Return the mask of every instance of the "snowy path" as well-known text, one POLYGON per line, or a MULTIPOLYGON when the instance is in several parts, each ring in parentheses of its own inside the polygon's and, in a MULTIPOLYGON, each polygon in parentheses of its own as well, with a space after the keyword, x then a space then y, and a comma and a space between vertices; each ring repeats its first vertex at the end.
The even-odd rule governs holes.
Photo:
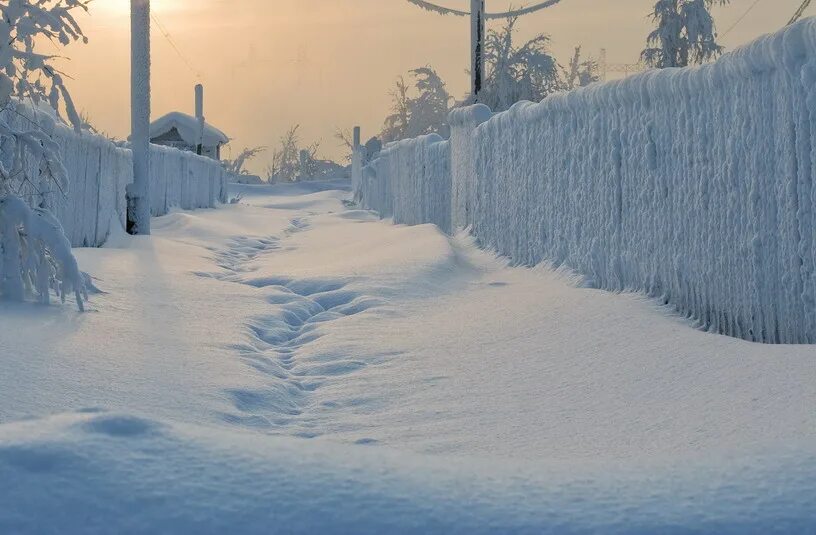
POLYGON ((465 238, 448 239, 432 226, 399 227, 343 205, 346 190, 312 183, 304 186, 243 188, 244 203, 195 213, 178 212, 155 220, 151 239, 115 238, 111 248, 78 251, 82 268, 100 277, 91 312, 80 316, 69 307, 1 306, 0 319, 0 481, 9 483, 0 490, 0 532, 143 532, 160 525, 171 531, 262 533, 581 532, 806 532, 816 528, 810 505, 816 498, 816 348, 762 346, 699 332, 642 298, 581 289, 567 276, 544 269, 515 269, 476 248, 465 238))

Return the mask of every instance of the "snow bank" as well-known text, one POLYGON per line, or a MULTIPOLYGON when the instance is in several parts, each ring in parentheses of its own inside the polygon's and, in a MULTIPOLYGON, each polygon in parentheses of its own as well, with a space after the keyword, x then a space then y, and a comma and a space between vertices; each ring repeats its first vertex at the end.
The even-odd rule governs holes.
POLYGON ((769 343, 816 343, 816 264, 813 181, 816 152, 812 131, 816 126, 816 19, 810 19, 758 40, 704 67, 662 70, 553 96, 537 104, 523 102, 479 125, 488 115, 483 107, 453 113, 452 156, 438 153, 439 162, 410 157, 422 141, 404 142, 383 153, 364 185, 366 206, 386 214, 390 209, 401 222, 430 222, 427 200, 453 197, 451 227, 470 227, 481 244, 526 265, 545 261, 575 269, 600 289, 640 291, 658 298, 713 332, 769 343), (440 188, 431 193, 410 187, 419 173, 446 169, 447 158, 452 157, 450 177, 427 178, 425 183, 440 188))
MULTIPOLYGON (((3 111, 5 121, 20 129, 40 128, 49 133, 59 146, 62 160, 68 173, 68 189, 60 192, 49 180, 39 184, 21 183, 15 188, 30 205, 37 206, 43 203, 57 216, 73 246, 101 246, 107 238, 111 224, 118 220, 123 227, 126 221, 126 185, 133 181, 132 156, 130 150, 119 147, 104 137, 84 132, 80 134, 58 121, 52 116, 30 106, 18 104, 17 108, 3 111)), ((218 162, 191 153, 151 144, 151 211, 154 216, 166 214, 173 206, 188 209, 213 207, 219 202, 226 202, 227 174, 218 162)), ((37 176, 38 172, 31 172, 29 176, 37 176)))

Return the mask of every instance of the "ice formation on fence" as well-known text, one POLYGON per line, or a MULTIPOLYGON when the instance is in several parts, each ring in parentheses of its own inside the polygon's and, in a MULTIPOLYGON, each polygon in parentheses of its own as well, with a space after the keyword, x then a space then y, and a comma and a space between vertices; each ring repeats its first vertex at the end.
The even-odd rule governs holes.
POLYGON ((453 112, 451 141, 423 138, 391 144, 364 170, 361 185, 364 204, 399 223, 435 222, 445 230, 468 226, 482 245, 527 266, 544 261, 578 271, 599 289, 641 291, 671 305, 712 332, 771 343, 816 343, 816 227, 814 218, 816 146, 816 19, 810 19, 758 40, 703 67, 655 71, 550 97, 538 104, 521 103, 488 119, 489 112, 480 106, 453 112))
MULTIPOLYGON (((67 184, 64 189, 56 188, 50 183, 36 184, 20 184, 13 189, 32 206, 46 205, 56 216, 73 246, 100 246, 106 241, 111 223, 117 221, 124 227, 126 220, 126 187, 133 179, 132 151, 117 146, 105 138, 84 132, 80 134, 39 110, 20 104, 16 108, 3 111, 7 122, 25 129, 40 128, 58 145, 61 158, 67 173, 67 184)), ((165 215, 173 206, 188 209, 213 207, 219 202, 226 202, 227 175, 219 162, 192 153, 151 144, 151 178, 150 191, 152 216, 165 215)))

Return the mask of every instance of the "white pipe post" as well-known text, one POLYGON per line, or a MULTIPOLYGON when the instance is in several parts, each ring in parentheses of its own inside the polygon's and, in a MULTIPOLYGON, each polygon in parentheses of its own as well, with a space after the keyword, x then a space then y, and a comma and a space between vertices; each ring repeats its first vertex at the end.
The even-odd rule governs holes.
POLYGON ((199 125, 198 141, 196 149, 197 155, 202 155, 203 151, 203 143, 205 122, 204 113, 204 88, 202 84, 197 84, 195 87, 195 115, 199 125))
POLYGON ((135 235, 150 235, 150 224, 150 141, 149 137, 150 119, 150 0, 131 0, 131 146, 133 158, 133 183, 128 186, 128 232, 135 235))
POLYGON ((471 85, 474 102, 478 102, 479 94, 482 90, 485 78, 484 65, 485 19, 485 0, 471 0, 471 85))
POLYGON ((362 174, 363 158, 361 144, 361 128, 357 125, 353 130, 352 163, 352 191, 353 197, 356 201, 359 195, 362 179, 362 174))
POLYGON ((307 150, 300 150, 299 156, 300 164, 300 180, 306 180, 312 178, 311 176, 307 176, 308 168, 308 162, 310 154, 307 150))

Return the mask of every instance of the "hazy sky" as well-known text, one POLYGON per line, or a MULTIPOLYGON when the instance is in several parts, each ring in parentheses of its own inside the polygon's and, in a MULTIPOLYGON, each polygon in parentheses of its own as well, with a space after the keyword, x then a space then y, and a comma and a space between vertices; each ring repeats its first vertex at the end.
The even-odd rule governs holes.
MULTIPOLYGON (((337 158, 342 153, 333 137, 334 128, 362 125, 364 138, 376 134, 389 107, 388 93, 396 77, 417 66, 431 65, 441 73, 453 95, 462 97, 470 82, 465 70, 468 65, 469 26, 466 19, 439 16, 414 7, 403 0, 152 0, 154 14, 190 63, 189 67, 155 26, 153 32, 153 118, 174 110, 193 112, 193 87, 199 78, 206 88, 206 118, 233 138, 233 152, 249 145, 273 145, 289 126, 300 123, 304 141, 321 140, 323 155, 337 158)), ((71 46, 61 53, 72 58, 63 67, 74 79, 70 86, 79 108, 84 109, 99 128, 122 138, 129 133, 129 0, 95 0, 90 17, 81 18, 90 44, 71 46)), ((554 54, 564 64, 575 45, 582 44, 586 52, 595 55, 602 46, 608 49, 609 62, 635 62, 651 26, 647 15, 655 0, 562 0, 562 4, 523 18, 519 24, 522 38, 541 32, 550 34, 554 54)), ((743 22, 721 40, 731 48, 784 25, 801 0, 762 0, 743 22)), ((715 11, 721 34, 745 12, 754 0, 732 0, 731 6, 715 11)), ((511 3, 505 0, 486 0, 490 11, 507 9, 511 3)), ((438 0, 439 4, 466 9, 468 0, 438 0)), ((258 172, 266 165, 263 156, 254 167, 258 172)))

